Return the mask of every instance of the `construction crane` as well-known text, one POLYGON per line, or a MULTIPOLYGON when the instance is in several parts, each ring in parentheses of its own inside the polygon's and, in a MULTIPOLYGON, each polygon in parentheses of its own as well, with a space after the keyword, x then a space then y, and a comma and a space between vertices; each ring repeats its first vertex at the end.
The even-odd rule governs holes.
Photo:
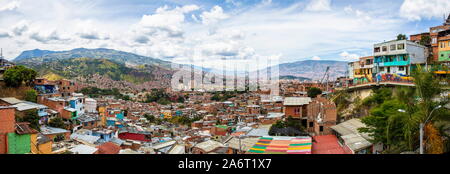
POLYGON ((324 75, 321 80, 320 83, 321 84, 323 84, 325 79, 326 76, 326 88, 327 86, 326 90, 328 93, 328 86, 329 72, 330 68, 331 67, 327 66, 326 71, 324 74, 324 75))

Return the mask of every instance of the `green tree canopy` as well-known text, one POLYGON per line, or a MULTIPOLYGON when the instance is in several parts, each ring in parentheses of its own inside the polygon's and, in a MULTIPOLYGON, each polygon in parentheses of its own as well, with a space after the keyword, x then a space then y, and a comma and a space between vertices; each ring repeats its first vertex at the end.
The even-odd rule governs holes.
POLYGON ((397 35, 397 40, 407 40, 407 36, 404 34, 401 34, 397 35))
POLYGON ((322 94, 322 90, 318 88, 314 87, 313 87, 309 89, 308 88, 307 94, 309 97, 314 98, 321 94, 322 94))
POLYGON ((30 85, 36 77, 37 76, 37 72, 32 69, 27 68, 24 66, 18 65, 20 66, 16 66, 5 71, 3 77, 6 85, 10 87, 19 87, 24 83, 26 83, 28 85, 30 85))
POLYGON ((32 102, 37 103, 37 95, 38 95, 36 91, 32 89, 30 90, 28 90, 26 91, 24 100, 32 102))
POLYGON ((57 117, 52 119, 49 121, 49 126, 59 128, 66 129, 66 126, 62 118, 61 117, 57 117))
POLYGON ((16 116, 16 121, 19 122, 26 122, 30 123, 30 127, 39 131, 40 130, 39 121, 40 118, 37 113, 37 110, 27 110, 24 115, 25 116, 21 117, 16 116))

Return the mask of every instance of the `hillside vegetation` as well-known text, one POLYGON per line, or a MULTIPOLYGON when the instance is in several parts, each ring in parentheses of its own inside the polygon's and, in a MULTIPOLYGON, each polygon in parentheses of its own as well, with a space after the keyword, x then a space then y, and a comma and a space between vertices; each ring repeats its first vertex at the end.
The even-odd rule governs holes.
POLYGON ((97 74, 111 78, 112 80, 121 81, 125 81, 133 83, 141 83, 146 81, 150 81, 154 79, 154 75, 147 69, 135 69, 127 67, 123 64, 115 62, 110 60, 104 59, 79 58, 70 59, 56 60, 49 62, 38 63, 24 62, 20 63, 36 70, 40 76, 55 80, 62 78, 73 79, 79 77, 84 77, 86 78, 93 74, 97 74))

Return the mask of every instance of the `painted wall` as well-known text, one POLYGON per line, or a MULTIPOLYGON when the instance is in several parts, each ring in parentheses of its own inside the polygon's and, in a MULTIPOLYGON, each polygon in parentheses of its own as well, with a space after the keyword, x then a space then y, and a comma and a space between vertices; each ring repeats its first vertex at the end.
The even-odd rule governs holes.
MULTIPOLYGON (((439 56, 438 60, 441 61, 450 61, 450 51, 441 51, 439 52, 439 56)), ((450 49, 450 46, 449 47, 450 49)))
POLYGON ((412 64, 424 64, 426 61, 426 57, 427 57, 426 53, 426 49, 424 47, 415 45, 415 44, 408 43, 406 48, 409 55, 411 65, 412 64))
POLYGON ((52 154, 52 141, 50 141, 46 143, 38 145, 37 142, 37 140, 38 134, 32 134, 31 137, 31 152, 34 154, 52 154))
POLYGON ((31 135, 29 134, 21 135, 14 133, 8 133, 8 154, 23 154, 30 153, 31 151, 31 145, 30 147, 31 141, 31 135))

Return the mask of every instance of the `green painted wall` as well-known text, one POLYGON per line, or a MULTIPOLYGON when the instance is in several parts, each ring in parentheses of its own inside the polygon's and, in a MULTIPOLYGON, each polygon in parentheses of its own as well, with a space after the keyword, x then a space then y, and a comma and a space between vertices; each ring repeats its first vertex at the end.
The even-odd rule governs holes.
POLYGON ((450 61, 450 51, 440 51, 439 54, 439 59, 437 60, 442 61, 450 61))
POLYGON ((31 134, 19 135, 15 133, 8 133, 8 153, 11 154, 23 154, 30 153, 31 151, 31 146, 30 148, 31 140, 31 134))

